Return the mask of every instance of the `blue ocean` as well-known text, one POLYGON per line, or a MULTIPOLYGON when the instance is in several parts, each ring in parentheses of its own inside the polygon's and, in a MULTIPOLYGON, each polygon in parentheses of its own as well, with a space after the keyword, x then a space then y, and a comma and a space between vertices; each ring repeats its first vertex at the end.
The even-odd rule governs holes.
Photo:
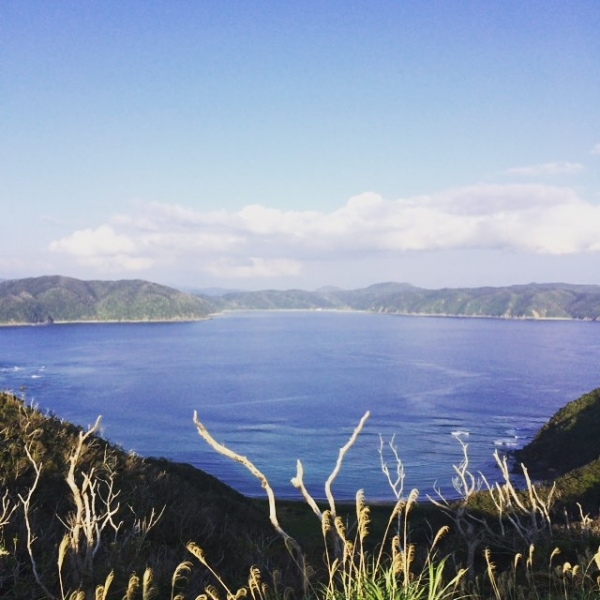
POLYGON ((397 464, 389 445, 392 440, 405 469, 404 492, 416 487, 422 495, 433 494, 435 486, 452 495, 453 467, 463 458, 460 441, 467 443, 471 469, 493 482, 499 475, 492 455, 522 446, 559 407, 600 385, 600 324, 595 322, 409 317, 354 312, 291 311, 287 312, 232 312, 194 323, 84 324, 0 328, 0 389, 11 390, 41 410, 86 427, 102 414, 102 435, 126 450, 145 456, 159 456, 191 464, 210 473, 248 496, 262 496, 260 484, 242 467, 215 453, 198 435, 192 420, 194 410, 215 439, 248 458, 266 475, 279 498, 300 498, 290 483, 300 459, 304 468, 304 481, 315 498, 324 496, 324 483, 335 464, 339 452, 366 411, 371 414, 354 446, 349 450, 332 490, 339 500, 352 499, 360 488, 372 502, 395 499, 381 466, 380 446, 383 442, 383 456, 393 474, 397 464))

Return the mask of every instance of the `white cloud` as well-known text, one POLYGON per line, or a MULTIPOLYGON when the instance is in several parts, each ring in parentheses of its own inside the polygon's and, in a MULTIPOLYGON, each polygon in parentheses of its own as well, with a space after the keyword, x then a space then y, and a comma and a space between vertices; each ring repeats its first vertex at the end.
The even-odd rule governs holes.
POLYGON ((600 143, 597 143, 592 149, 590 152, 592 154, 596 155, 600 155, 600 143))
POLYGON ((232 279, 239 279, 262 278, 285 277, 297 276, 301 274, 303 270, 302 265, 299 261, 283 259, 266 259, 258 257, 251 257, 241 260, 221 259, 211 263, 206 267, 206 271, 216 277, 232 279))
POLYGON ((80 256, 85 257, 103 255, 107 256, 119 254, 125 252, 131 252, 135 249, 135 244, 130 238, 125 235, 116 233, 112 227, 104 225, 94 230, 90 228, 74 232, 70 237, 55 241, 50 244, 50 250, 67 252, 76 256, 80 256))
POLYGON ((94 230, 90 228, 74 232, 71 236, 51 242, 49 247, 51 251, 66 253, 74 257, 81 264, 103 270, 120 269, 128 271, 136 271, 146 269, 153 265, 154 261, 148 257, 136 255, 136 244, 129 236, 116 233, 113 228, 107 225, 103 225, 94 230))
POLYGON ((535 254, 562 255, 600 250, 600 207, 584 200, 572 189, 553 185, 475 185, 427 195, 389 201, 372 192, 351 198, 342 206, 330 212, 281 210, 257 205, 248 206, 237 212, 219 211, 202 212, 174 205, 155 203, 139 206, 135 214, 117 216, 107 225, 79 231, 50 245, 52 250, 69 254, 82 264, 105 269, 142 270, 160 266, 164 271, 185 269, 225 278, 264 278, 297 276, 312 264, 411 252, 470 249, 491 250, 501 249, 535 254))
POLYGON ((584 166, 578 163, 564 162, 551 162, 542 164, 511 168, 507 170, 507 174, 531 177, 543 176, 566 175, 575 174, 584 170, 584 166))

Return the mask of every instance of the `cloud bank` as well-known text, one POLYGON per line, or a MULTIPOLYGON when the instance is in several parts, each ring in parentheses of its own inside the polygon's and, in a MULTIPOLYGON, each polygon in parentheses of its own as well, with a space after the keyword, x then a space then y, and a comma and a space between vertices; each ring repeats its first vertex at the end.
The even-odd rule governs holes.
POLYGON ((372 191, 350 198, 344 205, 330 212, 281 210, 258 205, 250 205, 238 211, 219 210, 202 212, 178 205, 154 202, 140 205, 130 213, 117 215, 98 227, 79 230, 50 244, 51 251, 69 256, 82 265, 103 271, 142 272, 156 267, 167 268, 185 264, 188 270, 228 279, 263 278, 297 276, 316 261, 334 261, 399 254, 467 249, 502 250, 534 254, 561 255, 600 251, 600 207, 584 200, 571 188, 542 185, 485 185, 481 184, 398 200, 387 200, 372 191))

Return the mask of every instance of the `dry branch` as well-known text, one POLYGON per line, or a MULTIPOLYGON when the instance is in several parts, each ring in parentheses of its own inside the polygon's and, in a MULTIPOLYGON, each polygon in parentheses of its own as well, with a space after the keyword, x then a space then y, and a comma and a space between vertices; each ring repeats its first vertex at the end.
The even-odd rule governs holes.
POLYGON ((203 424, 199 421, 196 410, 194 411, 193 420, 199 434, 213 449, 222 455, 246 467, 260 482, 262 487, 267 495, 269 507, 269 517, 272 525, 277 533, 281 536, 292 556, 297 562, 301 570, 303 578, 303 584, 306 592, 308 585, 305 563, 301 547, 296 540, 285 531, 279 523, 277 516, 275 495, 266 477, 247 457, 239 455, 214 439, 203 424))

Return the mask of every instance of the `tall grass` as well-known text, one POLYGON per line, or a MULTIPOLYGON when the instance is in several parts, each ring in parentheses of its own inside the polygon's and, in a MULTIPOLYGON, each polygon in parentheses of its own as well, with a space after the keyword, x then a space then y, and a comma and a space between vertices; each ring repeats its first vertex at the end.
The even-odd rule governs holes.
MULTIPOLYGON (((366 413, 347 443, 340 450, 337 462, 324 487, 330 508, 322 510, 304 487, 302 466, 299 461, 296 477, 291 480, 320 521, 323 545, 324 578, 311 578, 305 559, 297 560, 300 545, 281 528, 277 516, 275 496, 265 476, 256 470, 250 460, 235 453, 215 441, 195 414, 194 419, 199 434, 213 449, 245 466, 258 477, 268 496, 271 519, 276 530, 286 541, 302 576, 303 586, 295 595, 322 600, 356 599, 383 600, 456 600, 460 598, 506 600, 600 598, 600 547, 589 546, 571 562, 555 563, 560 550, 553 547, 545 565, 543 551, 550 548, 556 529, 552 521, 552 508, 555 487, 538 489, 522 464, 526 489, 520 490, 514 486, 506 457, 494 454, 502 480, 493 484, 469 471, 468 445, 459 440, 463 451, 463 461, 454 467, 454 486, 460 499, 450 501, 438 490, 429 500, 449 522, 430 535, 430 540, 418 545, 411 540, 410 514, 417 505, 418 491, 414 488, 405 499, 403 495, 404 468, 393 441, 389 444, 396 463, 394 478, 383 456, 383 439, 379 449, 382 470, 396 498, 381 539, 369 542, 370 512, 361 489, 356 493, 354 521, 349 523, 336 513, 335 501, 331 493, 331 485, 347 452, 358 436, 370 413, 366 413), (494 561, 494 551, 504 565, 500 571, 494 561), (536 542, 542 546, 542 554, 538 559, 536 542)), ((592 518, 583 514, 580 507, 582 527, 589 531, 592 518)), ((279 590, 263 587, 263 595, 279 597, 279 590)))
MULTIPOLYGON (((145 519, 136 517, 132 531, 126 535, 116 516, 121 497, 107 464, 103 470, 82 461, 87 442, 93 439, 98 424, 72 438, 70 447, 64 448, 68 460, 64 480, 71 495, 71 512, 62 520, 63 536, 56 539, 54 561, 38 558, 39 541, 44 534, 43 521, 36 512, 36 492, 45 465, 31 442, 25 449, 33 476, 27 488, 13 491, 4 480, 5 491, 0 490, 0 597, 4 580, 18 579, 19 571, 31 574, 31 584, 14 587, 13 598, 41 598, 52 600, 145 600, 165 598, 172 600, 225 600, 247 598, 254 600, 413 600, 586 600, 600 597, 600 538, 597 518, 579 511, 579 519, 560 522, 553 508, 555 489, 536 486, 525 472, 525 489, 515 487, 506 458, 495 454, 501 479, 493 485, 469 469, 468 448, 462 441, 463 460, 453 467, 458 500, 448 500, 439 492, 422 504, 416 488, 404 495, 404 470, 393 440, 389 447, 396 465, 388 466, 383 459, 383 440, 380 447, 381 468, 396 498, 383 519, 381 507, 369 507, 362 490, 357 491, 353 505, 338 505, 330 489, 342 465, 367 420, 367 412, 339 452, 330 476, 324 481, 326 502, 317 502, 304 487, 301 461, 292 481, 312 515, 320 551, 304 547, 301 537, 291 535, 279 514, 277 500, 266 476, 247 458, 215 441, 195 413, 194 422, 200 436, 217 452, 245 466, 260 482, 266 494, 270 524, 289 554, 290 568, 284 571, 270 567, 268 559, 250 568, 245 582, 231 584, 226 573, 232 571, 217 551, 207 552, 201 547, 209 539, 180 541, 188 556, 175 567, 167 585, 156 580, 155 569, 160 567, 160 556, 152 556, 152 564, 125 577, 117 573, 118 564, 100 564, 99 546, 110 548, 107 556, 120 561, 119 544, 130 543, 132 534, 138 542, 131 547, 141 548, 148 532, 160 521, 162 513, 150 512, 145 519), (29 565, 8 562, 15 542, 4 535, 16 518, 25 524, 29 565)), ((27 439, 38 439, 37 428, 27 439)))

